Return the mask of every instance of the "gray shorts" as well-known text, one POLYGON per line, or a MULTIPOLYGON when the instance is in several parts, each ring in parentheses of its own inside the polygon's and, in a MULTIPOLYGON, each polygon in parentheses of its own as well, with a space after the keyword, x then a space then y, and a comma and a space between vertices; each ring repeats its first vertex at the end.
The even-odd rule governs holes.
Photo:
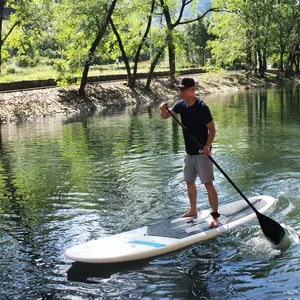
POLYGON ((214 180, 213 169, 213 164, 207 156, 203 154, 196 155, 192 155, 186 154, 184 158, 183 173, 183 177, 185 182, 192 183, 190 182, 195 182, 197 178, 197 176, 199 177, 202 184, 205 184, 213 181, 214 180))

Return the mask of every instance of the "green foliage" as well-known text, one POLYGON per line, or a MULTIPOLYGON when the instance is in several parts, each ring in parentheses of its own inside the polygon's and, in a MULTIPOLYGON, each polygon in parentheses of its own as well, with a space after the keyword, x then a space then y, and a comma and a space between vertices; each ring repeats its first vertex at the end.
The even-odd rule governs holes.
MULTIPOLYGON (((124 48, 125 52, 128 57, 133 58, 136 54, 137 49, 140 43, 145 31, 148 20, 150 9, 150 2, 141 2, 138 0, 123 0, 121 4, 116 6, 113 16, 113 20, 123 43, 124 48)), ((155 26, 152 26, 147 40, 142 49, 141 55, 149 53, 151 45, 153 51, 154 47, 159 47, 159 43, 156 42, 161 35, 157 36, 155 35, 159 33, 155 30, 155 26)), ((121 56, 119 45, 115 42, 115 38, 111 32, 110 39, 114 42, 111 45, 115 56, 121 56)), ((146 55, 146 59, 150 57, 146 55)))
MULTIPOLYGON (((265 57, 269 63, 294 68, 299 57, 300 37, 300 6, 293 0, 280 2, 273 0, 249 0, 214 0, 212 6, 224 11, 215 12, 196 22, 184 24, 189 18, 200 16, 196 8, 200 1, 159 0, 156 4, 149 35, 142 45, 139 61, 151 62, 159 51, 164 50, 160 57, 160 62, 167 62, 167 36, 172 33, 172 41, 176 55, 176 62, 178 67, 214 66, 228 68, 249 66, 253 69, 257 67, 259 58, 265 57), (180 24, 176 24, 182 3, 188 3, 180 24), (167 24, 162 11, 167 7, 170 13, 171 23, 167 24), (169 24, 176 25, 173 29, 167 28, 169 24)), ((100 0, 67 0, 61 1, 41 0, 12 1, 6 3, 16 10, 10 17, 2 22, 2 34, 1 61, 11 66, 14 61, 15 66, 5 69, 11 74, 18 74, 20 69, 44 64, 56 68, 57 78, 60 82, 69 83, 82 74, 83 68, 87 61, 93 66, 112 64, 115 70, 116 59, 123 59, 120 46, 110 26, 109 26, 91 58, 90 51, 93 41, 105 23, 109 6, 112 1, 100 0)), ((147 25, 151 2, 136 0, 118 0, 112 16, 113 21, 121 38, 131 69, 147 25)), ((124 69, 124 64, 120 64, 118 70, 124 69)))
POLYGON ((241 17, 237 14, 231 12, 221 13, 214 13, 212 19, 208 32, 216 36, 216 38, 208 41, 208 49, 210 49, 212 54, 212 58, 217 66, 222 66, 224 67, 232 65, 237 60, 241 60, 245 59, 247 46, 246 39, 247 25, 241 17))
POLYGON ((282 2, 271 0, 262 1, 258 0, 245 1, 241 0, 214 0, 213 5, 223 8, 225 10, 222 14, 216 13, 213 14, 213 20, 209 31, 216 36, 215 40, 209 42, 209 47, 217 64, 222 65, 231 65, 238 61, 253 67, 254 68, 258 67, 264 69, 266 68, 264 58, 271 60, 278 59, 286 59, 286 57, 292 57, 290 61, 295 60, 299 46, 299 35, 300 7, 295 1, 289 0, 282 2))
POLYGON ((6 24, 2 37, 2 40, 6 40, 3 44, 1 54, 3 54, 2 58, 6 60, 10 58, 15 58, 19 66, 24 67, 30 66, 32 67, 37 65, 40 61, 39 55, 40 56, 43 49, 42 42, 51 35, 52 30, 50 21, 52 14, 53 1, 47 0, 42 1, 35 0, 31 1, 8 1, 8 3, 15 11, 10 17, 6 24))
POLYGON ((57 29, 56 36, 57 49, 55 53, 60 53, 61 59, 55 63, 57 70, 59 79, 64 78, 65 81, 70 82, 74 74, 79 74, 88 58, 89 50, 96 35, 105 20, 107 8, 107 2, 103 0, 97 0, 91 1, 87 0, 81 1, 74 1, 66 0, 56 7, 56 16, 55 20, 57 29))
POLYGON ((16 74, 17 72, 17 71, 16 67, 11 66, 7 68, 6 73, 9 74, 16 74))
POLYGON ((187 24, 183 26, 182 30, 180 32, 182 39, 181 43, 185 54, 184 59, 188 66, 197 66, 201 65, 203 66, 207 63, 207 59, 211 56, 210 51, 207 47, 208 41, 213 39, 212 35, 208 33, 209 19, 205 18, 205 20, 201 19, 196 22, 187 24))
POLYGON ((38 57, 32 58, 28 57, 30 56, 23 55, 21 55, 17 57, 17 63, 19 67, 33 67, 37 66, 39 62, 39 58, 38 57))

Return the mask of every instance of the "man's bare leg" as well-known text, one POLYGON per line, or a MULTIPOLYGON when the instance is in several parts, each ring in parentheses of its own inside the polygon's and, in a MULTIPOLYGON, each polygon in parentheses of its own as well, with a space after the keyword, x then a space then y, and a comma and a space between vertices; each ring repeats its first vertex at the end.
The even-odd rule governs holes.
MULTIPOLYGON (((204 185, 208 193, 208 197, 210 205, 212 209, 212 212, 218 212, 218 195, 216 190, 213 184, 213 182, 211 182, 204 185)), ((217 228, 218 226, 218 217, 213 217, 210 226, 212 228, 217 228)))
POLYGON ((194 183, 186 183, 187 187, 187 190, 190 203, 190 210, 181 217, 188 217, 197 216, 198 212, 197 211, 197 191, 196 184, 194 183))

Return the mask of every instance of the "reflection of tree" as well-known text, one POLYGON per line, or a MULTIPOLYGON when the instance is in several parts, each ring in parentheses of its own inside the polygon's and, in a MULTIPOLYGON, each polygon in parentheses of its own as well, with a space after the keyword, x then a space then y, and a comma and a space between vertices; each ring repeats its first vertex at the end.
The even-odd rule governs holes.
POLYGON ((256 90, 252 95, 252 102, 254 102, 254 106, 251 104, 253 111, 248 111, 248 115, 249 114, 255 115, 256 119, 258 125, 262 126, 267 119, 267 103, 268 97, 267 92, 260 90, 256 90))
POLYGON ((280 118, 281 122, 283 121, 284 117, 284 92, 283 90, 279 90, 279 94, 280 108, 280 118))
POLYGON ((300 89, 298 88, 296 89, 295 90, 295 94, 294 98, 296 103, 294 104, 296 104, 296 108, 297 116, 299 116, 300 114, 300 89))
POLYGON ((267 108, 268 100, 268 96, 267 92, 262 92, 260 95, 259 103, 260 107, 260 122, 261 124, 263 120, 267 121, 267 108))
POLYGON ((299 88, 292 88, 284 90, 286 94, 285 96, 287 108, 287 118, 288 120, 293 117, 293 116, 298 117, 300 112, 299 111, 299 99, 300 93, 299 88))
POLYGON ((247 113, 248 121, 248 125, 250 129, 252 127, 254 122, 253 119, 254 118, 253 113, 253 99, 252 94, 248 93, 245 94, 245 96, 247 105, 247 109, 248 115, 247 113))
MULTIPOLYGON (((3 145, 2 140, 2 133, 0 134, 1 138, 0 156, 1 166, 1 183, 2 189, 1 187, 2 195, 2 206, 7 213, 11 213, 11 211, 22 219, 23 210, 21 209, 20 202, 23 198, 22 194, 16 185, 15 181, 14 172, 14 159, 10 155, 9 151, 6 151, 5 145, 3 145)), ((0 128, 0 132, 2 132, 2 128, 0 128)))
POLYGON ((53 138, 41 139, 34 137, 32 141, 28 140, 20 140, 16 141, 12 144, 2 145, 0 158, 3 170, 1 179, 5 192, 4 199, 8 199, 12 206, 17 205, 18 212, 13 212, 20 216, 26 211, 26 221, 32 225, 36 223, 35 212, 41 208, 45 211, 51 211, 53 208, 51 199, 55 198, 58 199, 70 192, 73 186, 82 191, 85 189, 87 167, 89 162, 80 158, 87 157, 86 152, 86 141, 82 128, 75 132, 67 129, 71 126, 65 126, 61 136, 53 138), (77 138, 71 138, 76 136, 77 138))
POLYGON ((2 220, 7 224, 2 227, 6 234, 20 242, 20 250, 30 255, 30 259, 34 260, 37 256, 34 257, 33 252, 34 247, 32 238, 33 234, 33 230, 28 217, 28 208, 24 207, 23 203, 25 198, 15 181, 14 168, 14 158, 2 143, 2 133, 1 136, 0 158, 1 166, 1 175, 0 179, 1 191, 2 191, 0 200, 1 214, 9 216, 11 217, 2 220))
POLYGON ((180 150, 179 143, 179 137, 178 128, 178 124, 173 118, 172 121, 172 131, 173 139, 172 137, 173 147, 173 152, 176 153, 180 150))

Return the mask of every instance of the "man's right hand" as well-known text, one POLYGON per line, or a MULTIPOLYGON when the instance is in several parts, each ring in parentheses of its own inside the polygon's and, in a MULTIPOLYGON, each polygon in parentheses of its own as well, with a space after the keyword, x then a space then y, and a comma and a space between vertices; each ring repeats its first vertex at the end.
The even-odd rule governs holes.
POLYGON ((161 117, 164 119, 166 119, 170 117, 171 116, 169 112, 167 110, 167 104, 168 103, 164 102, 160 105, 161 115, 161 117))
POLYGON ((160 110, 166 111, 164 110, 166 110, 167 104, 168 103, 165 102, 161 103, 160 108, 160 110))

